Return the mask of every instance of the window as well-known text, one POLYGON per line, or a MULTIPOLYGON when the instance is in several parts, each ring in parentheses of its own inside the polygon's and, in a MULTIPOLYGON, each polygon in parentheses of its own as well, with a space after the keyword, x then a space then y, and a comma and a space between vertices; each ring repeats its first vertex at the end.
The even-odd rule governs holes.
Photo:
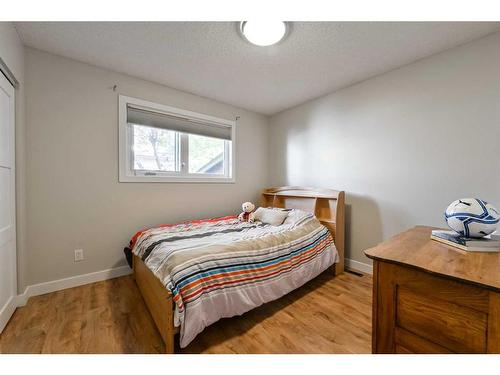
POLYGON ((120 182, 234 182, 234 148, 235 122, 149 102, 123 96, 119 96, 119 124, 120 182))
POLYGON ((180 171, 179 164, 179 135, 175 131, 134 124, 129 124, 132 133, 130 138, 132 142, 131 153, 133 160, 133 169, 134 173, 161 172, 173 172, 180 171))

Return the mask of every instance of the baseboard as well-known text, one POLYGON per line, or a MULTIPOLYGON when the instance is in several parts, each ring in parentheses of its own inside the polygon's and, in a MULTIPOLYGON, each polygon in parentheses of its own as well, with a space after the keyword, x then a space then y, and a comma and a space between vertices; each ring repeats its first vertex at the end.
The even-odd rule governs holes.
POLYGON ((47 282, 28 286, 25 290, 23 294, 17 296, 16 306, 24 306, 30 297, 36 296, 83 285, 91 283, 105 280, 127 275, 133 273, 129 266, 126 266, 119 267, 95 272, 47 282))
POLYGON ((8 301, 0 311, 0 333, 1 333, 7 324, 15 310, 17 306, 17 302, 16 297, 11 297, 8 301))
POLYGON ((345 267, 354 270, 359 271, 364 273, 373 274, 373 266, 370 264, 364 263, 350 259, 346 258, 345 261, 345 267))

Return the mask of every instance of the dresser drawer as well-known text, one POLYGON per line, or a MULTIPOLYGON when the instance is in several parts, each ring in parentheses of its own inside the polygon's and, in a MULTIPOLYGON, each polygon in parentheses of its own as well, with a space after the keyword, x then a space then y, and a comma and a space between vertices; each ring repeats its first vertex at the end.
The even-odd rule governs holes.
POLYGON ((498 316, 492 316, 491 296, 496 294, 485 289, 400 265, 382 262, 375 262, 376 272, 374 283, 374 333, 373 342, 374 352, 381 353, 484 353, 498 350, 495 346, 498 340, 488 340, 492 333, 498 337, 498 316))
POLYGON ((395 353, 402 354, 428 353, 443 354, 448 354, 455 353, 450 350, 444 347, 434 343, 408 331, 399 327, 395 327, 395 335, 394 339, 395 343, 395 353))
MULTIPOLYGON (((403 286, 398 286, 396 295, 396 327, 399 327, 433 343, 440 345, 454 352, 479 353, 485 352, 487 335, 487 314, 460 304, 450 302, 434 297, 441 291, 435 289, 433 295, 429 296, 426 291, 417 289, 413 290, 403 286)), ((449 295, 450 290, 442 290, 441 292, 449 295)), ((430 283, 429 287, 436 287, 430 283)))

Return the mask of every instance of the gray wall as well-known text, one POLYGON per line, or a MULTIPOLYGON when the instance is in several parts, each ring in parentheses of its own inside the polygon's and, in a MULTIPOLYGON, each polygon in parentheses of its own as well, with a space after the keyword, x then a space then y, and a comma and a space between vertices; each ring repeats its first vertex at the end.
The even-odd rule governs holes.
POLYGON ((15 29, 14 25, 10 22, 0 22, 0 56, 7 65, 19 83, 15 93, 16 109, 16 132, 15 136, 16 142, 16 211, 17 234, 16 232, 18 263, 18 291, 22 292, 23 281, 25 277, 26 269, 26 254, 25 237, 26 231, 25 198, 25 155, 24 153, 25 145, 25 58, 24 47, 15 29))
POLYGON ((500 207, 500 32, 490 36, 433 56, 320 98, 273 116, 270 121, 270 173, 271 185, 291 184, 330 187, 346 191, 348 208, 347 258, 366 263, 370 261, 362 254, 364 250, 401 231, 418 224, 443 226, 442 212, 450 202, 461 197, 480 197, 500 207))
POLYGON ((125 265, 122 249, 137 230, 156 224, 177 222, 190 219, 239 213, 242 201, 258 199, 258 191, 267 186, 268 140, 268 121, 266 117, 211 100, 171 89, 163 86, 32 49, 26 49, 27 121, 26 155, 27 161, 27 202, 28 222, 27 243, 29 251, 27 258, 28 273, 23 285, 28 285, 125 265), (228 119, 240 115, 237 130, 236 184, 122 183, 118 183, 118 93, 228 119), (78 263, 73 262, 73 250, 77 248, 84 248, 86 260, 78 263), (118 88, 116 93, 109 88, 116 84, 118 88))

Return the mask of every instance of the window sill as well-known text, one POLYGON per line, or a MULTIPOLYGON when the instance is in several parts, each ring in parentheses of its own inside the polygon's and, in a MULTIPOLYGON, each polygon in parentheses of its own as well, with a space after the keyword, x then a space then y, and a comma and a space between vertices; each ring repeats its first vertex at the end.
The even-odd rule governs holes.
POLYGON ((235 178, 215 177, 177 177, 155 176, 119 176, 119 183, 205 183, 212 184, 216 183, 223 184, 230 184, 235 183, 235 178))

